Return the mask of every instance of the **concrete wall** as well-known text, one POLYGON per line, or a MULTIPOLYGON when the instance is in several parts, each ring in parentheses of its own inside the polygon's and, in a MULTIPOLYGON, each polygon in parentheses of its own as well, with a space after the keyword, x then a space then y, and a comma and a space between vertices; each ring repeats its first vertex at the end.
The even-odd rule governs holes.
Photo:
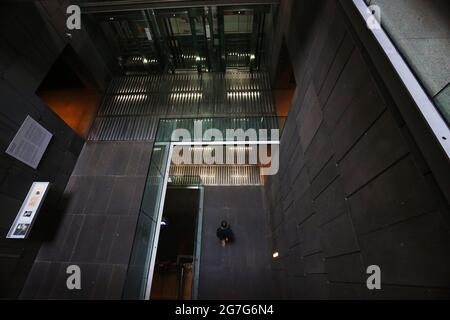
POLYGON ((448 26, 450 7, 450 3, 445 0, 364 0, 369 5, 376 5, 380 7, 383 25, 419 79, 429 95, 440 108, 448 123, 450 122, 450 68, 446 67, 450 64, 449 58, 450 54, 450 30, 448 26))
MULTIPOLYGON (((0 202, 2 207, 0 214, 0 298, 16 298, 19 294, 39 247, 58 218, 58 209, 59 201, 84 142, 54 113, 34 94, 36 90, 57 58, 69 41, 65 36, 65 8, 68 4, 61 1, 3 1, 0 5, 0 146, 2 150, 0 157, 0 202), (7 147, 27 115, 31 116, 51 132, 54 136, 37 170, 30 168, 4 153, 7 147), (33 181, 50 181, 53 185, 31 234, 31 238, 27 240, 6 240, 5 237, 33 181)), ((105 66, 95 61, 100 57, 86 33, 82 30, 75 35, 70 42, 83 61, 88 61, 96 75, 94 81, 99 88, 106 86, 109 76, 105 66)))
MULTIPOLYGON (((281 284, 280 298, 415 298, 450 297, 450 258, 447 253, 450 245, 450 236, 448 203, 436 183, 433 174, 418 149, 406 124, 386 91, 338 1, 282 1, 278 26, 279 37, 285 35, 296 78, 297 88, 281 141, 280 170, 278 175, 268 179, 266 193, 269 202, 272 244, 280 253, 280 258, 272 263, 273 272, 281 284), (382 291, 369 291, 366 287, 366 267, 373 264, 380 265, 382 273, 382 291)), ((276 65, 278 50, 274 46, 272 54, 272 65, 276 65)))

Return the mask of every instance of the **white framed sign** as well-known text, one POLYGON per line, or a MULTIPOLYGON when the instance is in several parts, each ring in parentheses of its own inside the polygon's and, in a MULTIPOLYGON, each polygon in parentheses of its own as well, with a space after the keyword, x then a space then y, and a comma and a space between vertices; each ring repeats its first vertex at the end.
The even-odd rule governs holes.
POLYGON ((35 169, 37 168, 44 154, 53 135, 30 116, 27 116, 5 152, 20 161, 35 169))
POLYGON ((30 232, 31 228, 47 194, 49 189, 50 183, 48 182, 34 182, 31 187, 17 215, 15 220, 8 233, 6 238, 13 239, 26 239, 30 232))

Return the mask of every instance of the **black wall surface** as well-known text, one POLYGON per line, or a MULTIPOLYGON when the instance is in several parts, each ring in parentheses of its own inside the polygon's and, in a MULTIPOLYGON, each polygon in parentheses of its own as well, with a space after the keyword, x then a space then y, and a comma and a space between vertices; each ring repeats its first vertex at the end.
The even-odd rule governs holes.
POLYGON ((419 298, 450 297, 450 237, 448 204, 437 185, 433 175, 414 142, 408 126, 403 120, 379 79, 368 57, 338 1, 282 1, 278 24, 278 34, 274 42, 271 65, 276 67, 282 35, 286 38, 297 85, 290 112, 281 140, 280 171, 277 175, 269 178, 265 188, 268 201, 273 247, 279 250, 280 256, 272 265, 275 275, 281 284, 280 298, 419 298), (366 286, 366 268, 370 265, 381 266, 382 291, 369 291, 366 286))
POLYGON ((17 298, 43 237, 48 225, 51 220, 82 146, 83 141, 34 94, 34 90, 45 75, 61 48, 48 39, 44 22, 40 20, 36 8, 31 5, 22 5, 13 8, 1 3, 0 8, 0 152, 0 298, 17 298), (37 170, 31 168, 11 157, 4 152, 27 115, 30 115, 54 135, 37 170), (52 185, 43 209, 37 219, 37 223, 32 231, 30 240, 5 240, 6 235, 33 181, 50 181, 52 185))
POLYGON ((204 200, 199 289, 198 299, 264 299, 277 297, 273 286, 270 269, 271 249, 269 245, 269 228, 267 210, 265 206, 263 189, 259 187, 205 187, 204 200), (227 220, 230 224, 236 240, 226 247, 222 247, 216 235, 216 231, 222 220, 227 220))
POLYGON ((136 226, 152 149, 153 142, 86 142, 65 190, 63 200, 58 209, 58 222, 45 239, 37 256, 20 297, 22 299, 121 299, 136 226), (66 270, 69 265, 78 265, 81 271, 81 290, 68 290, 66 284, 68 276, 66 270))
MULTIPOLYGON (((14 298, 18 296, 41 243, 58 222, 58 207, 59 201, 84 142, 34 94, 36 90, 57 58, 69 41, 65 34, 65 12, 68 2, 62 1, 2 1, 0 7, 0 187, 0 298, 14 298), (46 152, 37 170, 32 169, 6 154, 4 152, 27 115, 30 115, 54 135, 46 152), (33 181, 50 181, 52 186, 43 208, 28 240, 6 240, 5 237, 33 181)), ((94 81, 99 88, 106 87, 109 75, 105 65, 97 61, 100 57, 86 33, 82 30, 74 34, 70 44, 79 55, 82 61, 89 63, 89 68, 95 71, 94 81)))
POLYGON ((7 81, 0 79, 0 97, 1 101, 0 116, 0 147, 2 151, 0 158, 0 281, 0 297, 15 298, 19 292, 41 242, 42 234, 46 232, 47 225, 51 220, 82 146, 83 141, 60 119, 34 96, 21 94, 7 81), (30 115, 54 135, 37 169, 33 169, 4 153, 19 127, 27 115, 30 115), (5 237, 19 210, 21 205, 34 181, 50 181, 52 185, 44 206, 38 218, 29 240, 7 240, 5 237))

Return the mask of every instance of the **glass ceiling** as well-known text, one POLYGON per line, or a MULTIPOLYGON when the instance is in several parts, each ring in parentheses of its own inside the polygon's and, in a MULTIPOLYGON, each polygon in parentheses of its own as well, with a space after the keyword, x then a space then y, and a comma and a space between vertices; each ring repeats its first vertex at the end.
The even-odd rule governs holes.
POLYGON ((106 53, 113 56, 111 60, 116 61, 116 67, 118 75, 138 75, 143 74, 191 71, 195 70, 199 72, 223 72, 229 69, 239 69, 255 71, 264 70, 268 24, 271 20, 271 16, 274 9, 273 5, 260 5, 256 6, 230 7, 213 6, 196 8, 184 8, 149 10, 123 11, 92 13, 85 14, 88 18, 90 31, 97 34, 101 33, 106 41, 107 45, 106 53))

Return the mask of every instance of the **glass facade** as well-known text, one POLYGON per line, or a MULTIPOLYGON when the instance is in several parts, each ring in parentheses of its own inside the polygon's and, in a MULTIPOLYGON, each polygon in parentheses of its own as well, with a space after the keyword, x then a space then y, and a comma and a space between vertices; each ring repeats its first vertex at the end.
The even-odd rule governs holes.
POLYGON ((169 143, 155 143, 153 150, 142 202, 135 234, 132 253, 130 259, 125 287, 123 294, 123 298, 128 299, 142 299, 145 295, 145 291, 147 284, 150 262, 152 257, 153 247, 158 220, 159 205, 162 196, 166 166, 168 165, 169 143))
MULTIPOLYGON (((258 136, 258 140, 270 140, 279 138, 270 136, 271 129, 279 129, 281 134, 285 119, 273 116, 274 117, 250 117, 228 118, 217 118, 161 119, 159 124, 147 179, 137 225, 123 296, 126 299, 141 299, 145 298, 148 285, 148 280, 151 273, 151 262, 156 252, 155 244, 161 200, 163 196, 167 167, 169 163, 169 153, 172 140, 172 133, 177 129, 185 129, 191 134, 192 140, 196 142, 203 141, 203 134, 209 129, 218 129, 225 134, 227 129, 254 129, 258 130, 262 129, 267 131, 267 137, 258 136), (201 137, 196 137, 194 127, 201 128, 201 137)), ((190 184, 197 184, 199 179, 189 179, 190 184)))

